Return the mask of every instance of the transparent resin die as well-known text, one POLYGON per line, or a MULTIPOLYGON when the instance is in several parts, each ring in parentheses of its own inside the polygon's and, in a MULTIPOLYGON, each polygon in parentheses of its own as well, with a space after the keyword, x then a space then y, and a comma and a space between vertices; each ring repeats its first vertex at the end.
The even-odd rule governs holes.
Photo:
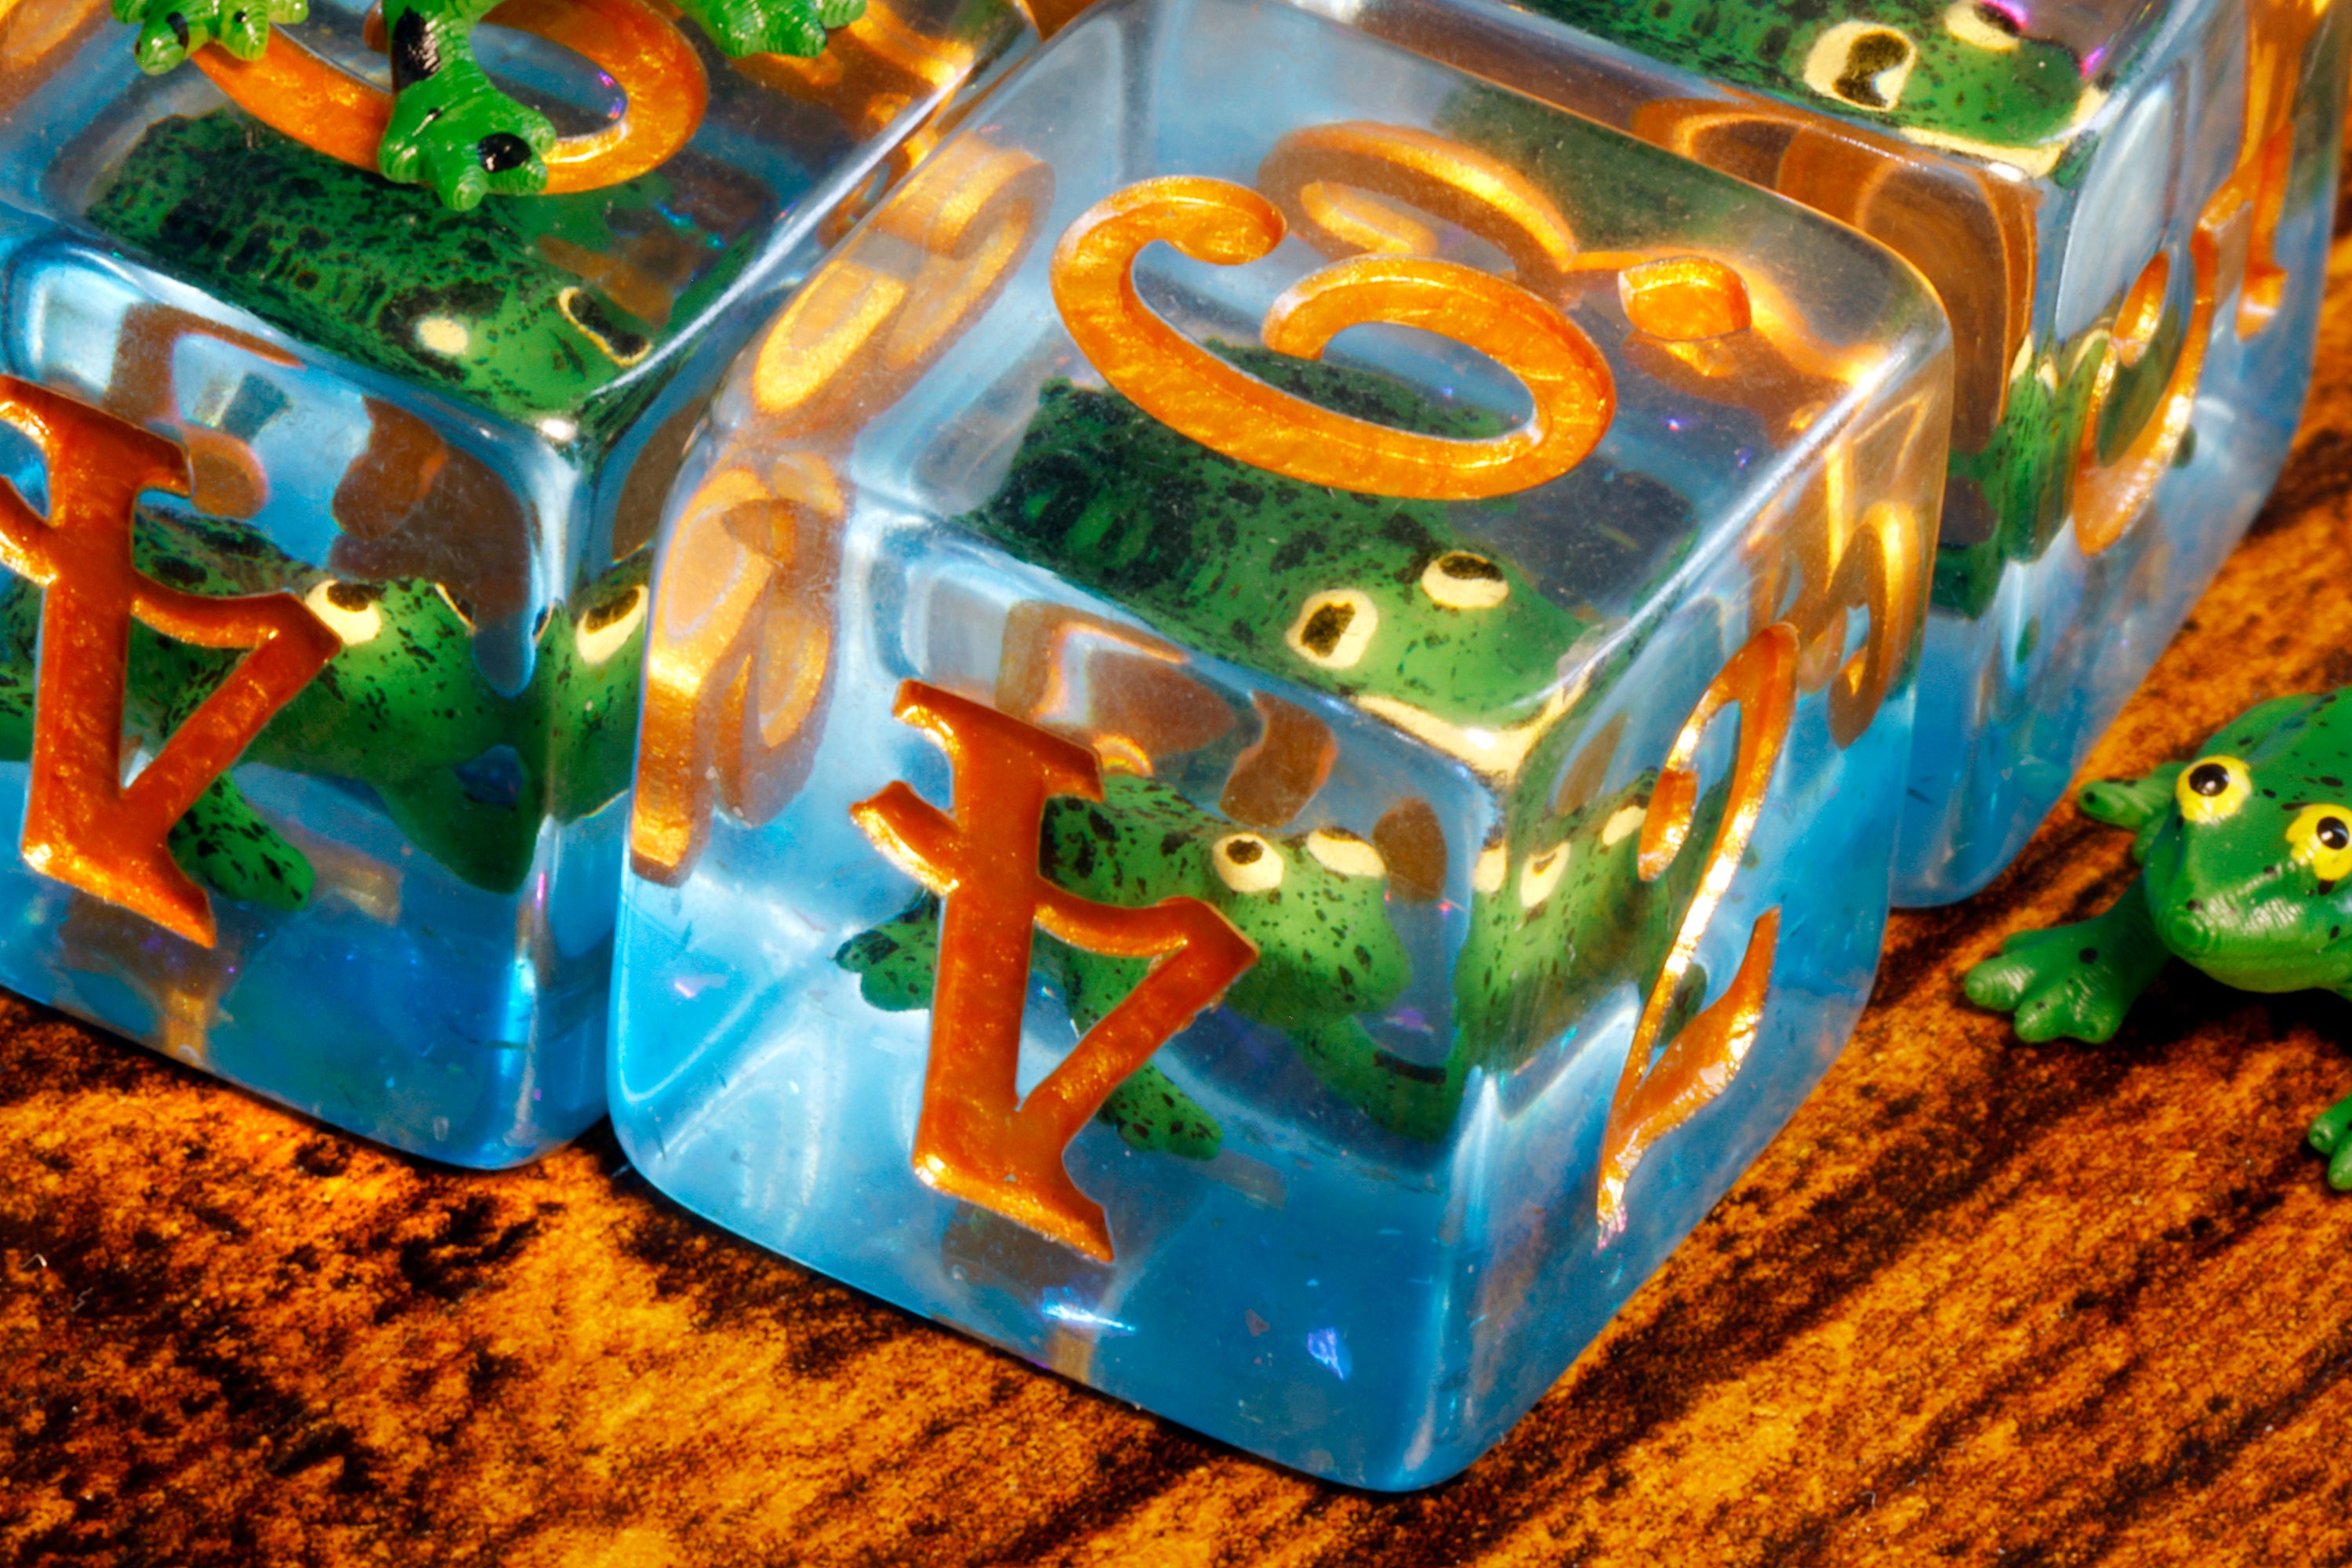
MULTIPOLYGON (((814 59, 725 59, 701 33, 628 0, 556 0, 505 9, 474 38, 481 63, 568 135, 547 157, 551 195, 491 195, 468 207, 376 173, 387 68, 359 10, 321 5, 248 65, 215 47, 157 75, 133 58, 138 32, 83 0, 30 0, 0 15, 0 982, 356 1131, 459 1164, 508 1165, 573 1135, 601 1114, 614 907, 622 863, 652 531, 695 416, 747 334, 877 191, 909 165, 958 92, 1029 35, 1017 11, 983 5, 872 5, 814 59)), ((481 134, 483 166, 507 144, 481 134)))
POLYGON ((614 992, 614 1123, 644 1174, 697 1212, 805 1263, 1209 1433, 1316 1474, 1390 1489, 1440 1479, 1502 1436, 1754 1157, 1834 1058, 1870 988, 1886 905, 1948 411, 1947 327, 1911 270, 1858 235, 1696 166, 1291 8, 1190 0, 1097 7, 1057 37, 818 271, 730 375, 664 521, 614 992))
POLYGON ((1975 892, 2020 850, 2252 521, 2283 465, 2308 383, 2334 203, 2347 55, 2343 9, 2304 0, 1844 0, 1830 5, 1692 0, 1623 5, 1616 0, 1367 0, 1340 8, 1358 26, 1787 195, 1872 234, 1922 269, 1952 318, 1956 347, 1954 420, 1896 901, 1936 904, 1975 892))

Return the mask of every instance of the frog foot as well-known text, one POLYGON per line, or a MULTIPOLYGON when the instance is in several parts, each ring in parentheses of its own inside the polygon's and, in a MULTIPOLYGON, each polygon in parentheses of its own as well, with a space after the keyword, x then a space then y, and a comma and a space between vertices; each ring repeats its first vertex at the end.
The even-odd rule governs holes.
POLYGON ((299 910, 309 904, 314 887, 314 871, 307 858, 265 821, 226 777, 215 780, 172 829, 167 842, 173 857, 189 875, 227 898, 282 910, 299 910))
POLYGON ((865 0, 682 0, 682 8, 693 16, 725 54, 731 58, 767 53, 808 58, 821 54, 826 44, 826 28, 846 25, 865 13, 865 0))
POLYGON ((2014 1013, 2016 1034, 2025 1041, 2037 1043, 2066 1036, 2095 1044, 2111 1039, 2130 1007, 2163 961, 2160 949, 2150 963, 2146 952, 2133 944, 2110 941, 2104 919, 2010 936, 1998 956, 1974 966, 1963 982, 1967 996, 1979 1006, 2014 1013))
POLYGON ((167 73, 206 45, 217 42, 240 59, 254 60, 267 49, 271 24, 299 23, 307 18, 307 0, 112 0, 115 20, 141 26, 133 52, 142 69, 150 74, 167 73))
MULTIPOLYGON (((470 58, 445 60, 434 74, 403 87, 395 97, 392 118, 379 145, 379 167, 384 177, 396 183, 429 184, 446 206, 457 210, 472 209, 488 195, 530 195, 542 190, 548 178, 543 158, 557 138, 547 119, 500 92, 470 58)), ((404 24, 419 14, 411 10, 401 18, 404 24)))
POLYGON ((2329 1184, 2337 1191, 2352 1191, 2352 1097, 2346 1097, 2314 1121, 2307 1133, 2307 1142, 2314 1151, 2329 1158, 2326 1174, 2329 1184))
POLYGON ((1158 1068, 1147 1062, 1119 1084, 1097 1112, 1097 1119, 1113 1126, 1126 1144, 1142 1152, 1162 1152, 1194 1161, 1213 1160, 1222 1144, 1222 1131, 1215 1120, 1158 1068))

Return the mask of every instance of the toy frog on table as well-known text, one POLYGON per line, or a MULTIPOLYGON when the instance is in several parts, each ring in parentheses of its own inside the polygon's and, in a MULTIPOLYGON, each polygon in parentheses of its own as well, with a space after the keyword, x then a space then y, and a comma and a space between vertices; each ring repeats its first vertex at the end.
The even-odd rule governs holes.
MULTIPOLYGON (((2140 875, 2109 910, 2090 921, 2009 937, 2000 955, 1976 966, 1964 982, 1968 996, 1979 1005, 2014 1013, 2019 1036, 2031 1042, 2068 1036, 2096 1043, 2111 1037, 2136 998, 2170 958, 2179 958, 2229 985, 2269 994, 2320 987, 2352 999, 2352 688, 2331 694, 2283 697, 2257 706, 2215 733, 2191 763, 2166 764, 2138 781, 2090 784, 2077 800, 2095 820, 2132 830, 2140 875)), ((2308 1131, 2312 1147, 2329 1157, 2328 1180, 2338 1190, 2352 1190, 2352 1096, 2320 1115, 2308 1131)))

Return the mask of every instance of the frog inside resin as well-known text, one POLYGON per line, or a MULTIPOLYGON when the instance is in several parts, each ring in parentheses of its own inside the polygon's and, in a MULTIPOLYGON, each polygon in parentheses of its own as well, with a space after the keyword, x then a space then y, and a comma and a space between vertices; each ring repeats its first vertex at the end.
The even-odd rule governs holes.
MULTIPOLYGON (((1653 774, 1590 800, 1566 800, 1552 787, 1570 740, 1561 662, 1597 623, 1543 597, 1518 566, 1461 532, 1448 505, 1329 489, 1247 468, 1151 419, 1118 393, 1051 382, 998 492, 961 523, 1131 612, 1163 638, 1343 700, 1495 779, 1500 821, 1472 868, 1468 925, 1454 961, 1452 1041, 1442 1063, 1413 1062, 1383 1048, 1365 1023, 1397 1001, 1412 973, 1388 904, 1438 896, 1444 873, 1395 877, 1374 841, 1339 827, 1287 833, 1234 821, 1192 803, 1165 782, 1110 773, 1100 804, 1058 799, 1048 805, 1040 868, 1057 884, 1094 900, 1138 908, 1178 893, 1205 900, 1260 948, 1258 964, 1226 994, 1223 1005, 1281 1036, 1335 1095, 1392 1133, 1437 1142, 1453 1127, 1471 1069, 1512 1069, 1608 991, 1654 973, 1691 893, 1699 857, 1685 857, 1654 882, 1639 878, 1637 853, 1653 774)), ((1391 426, 1462 437, 1489 434, 1498 422, 1480 411, 1444 407, 1387 377, 1247 351, 1223 352, 1297 395, 1391 426)), ((867 1003, 896 1012, 929 1004, 940 907, 929 894, 839 950, 867 1003)), ((1156 1067, 1146 1066, 1116 1092, 1101 1112, 1134 1146, 1207 1159, 1223 1136, 1213 1119, 1156 1067)), ((1128 994, 1146 965, 1076 951, 1040 934, 1032 959, 1083 1029, 1128 994)), ((1719 788, 1700 802, 1695 831, 1711 834, 1724 800, 1719 788)), ((1706 971, 1694 964, 1683 997, 1704 995, 1706 971)))
POLYGON ((108 173, 87 210, 92 226, 150 257, 167 271, 315 346, 411 382, 452 392, 511 420, 563 432, 574 456, 591 457, 628 418, 652 388, 632 374, 739 273, 753 228, 776 207, 775 195, 747 174, 688 148, 655 173, 604 190, 543 197, 526 205, 457 212, 302 146, 233 109, 157 120, 108 173))
MULTIPOLYGON (((2095 820, 2134 831, 2139 874, 2111 908, 2090 921, 2010 936, 1999 955, 1978 965, 1966 976, 1966 994, 1979 1005, 2012 1012, 2020 1037, 2034 1042, 2066 1036, 2097 1043, 2112 1037, 2137 995, 2176 957, 2231 987, 2268 993, 2325 988, 2352 999, 2352 700, 2341 690, 2327 695, 2283 697, 2259 705, 2215 733, 2191 763, 2165 764, 2139 780, 2093 783, 2077 796, 2082 810, 2095 820)), ((2349 1097, 2318 1118, 2309 1131, 2313 1146, 2330 1156, 2329 1179, 2339 1190, 2352 1187, 2352 1107, 2349 1097)))
MULTIPOLYGON (((144 574, 184 591, 216 595, 293 591, 342 640, 341 651, 266 725, 239 761, 368 785, 409 841, 467 884, 512 892, 528 872, 543 819, 576 820, 617 797, 627 785, 646 606, 644 557, 617 565, 569 609, 551 612, 541 632, 532 685, 517 697, 499 693, 478 669, 467 608, 432 582, 340 580, 286 556, 251 528, 152 507, 142 510, 134 534, 134 562, 144 574)), ((226 897, 287 910, 306 906, 315 881, 309 858, 249 804, 229 773, 215 781, 172 832, 172 852, 192 877, 226 897)), ((211 692, 245 650, 198 648, 138 626, 133 632, 125 716, 135 740, 160 744, 211 692)), ((0 574, 0 763, 30 758, 40 591, 26 581, 0 574)))
MULTIPOLYGON (((488 195, 535 194, 548 183, 544 158, 558 139, 546 117, 499 90, 473 55, 472 30, 494 7, 493 0, 383 0, 381 16, 394 94, 391 116, 378 148, 378 168, 392 182, 428 185, 451 208, 472 208, 488 195)), ((135 50, 142 70, 167 72, 214 42, 240 59, 257 59, 268 46, 271 24, 301 23, 309 14, 307 0, 114 0, 116 18, 141 26, 135 50)), ((678 7, 730 58, 761 54, 814 57, 824 51, 828 28, 845 26, 865 14, 865 0, 681 0, 678 7)))

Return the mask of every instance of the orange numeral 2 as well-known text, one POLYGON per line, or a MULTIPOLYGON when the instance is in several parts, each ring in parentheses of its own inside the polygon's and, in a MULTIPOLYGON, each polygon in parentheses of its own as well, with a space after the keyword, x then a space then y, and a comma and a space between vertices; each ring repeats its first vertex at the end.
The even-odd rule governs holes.
POLYGON ((1712 681, 1672 745, 1642 830, 1637 864, 1643 880, 1654 880, 1668 869, 1689 836, 1697 793, 1695 756, 1708 727, 1725 707, 1736 704, 1742 710, 1728 801, 1689 908, 1643 1007, 1614 1096, 1603 1142, 1596 1217, 1604 1241, 1622 1231, 1627 1219, 1625 1186, 1648 1149, 1721 1093, 1737 1074, 1759 1029, 1777 942, 1779 909, 1769 910, 1757 921, 1738 971, 1721 997, 1684 1026, 1653 1067, 1650 1059, 1673 1000, 1753 835, 1793 712, 1798 638, 1786 623, 1775 623, 1754 637, 1712 681))
POLYGON ((144 489, 189 494, 187 463, 173 444, 109 415, 11 378, 0 377, 0 417, 37 442, 47 459, 51 517, 45 521, 11 485, 0 480, 0 564, 44 587, 33 752, 22 853, 36 870, 151 919, 180 936, 209 947, 215 932, 207 896, 172 859, 168 833, 211 782, 230 767, 262 727, 341 648, 338 637, 290 594, 215 598, 172 590, 136 573, 132 560, 134 500, 144 489), (253 648, 129 784, 123 784, 123 719, 133 617, 169 637, 208 648, 253 648))
POLYGON ((851 808, 854 818, 884 853, 943 899, 928 1070, 912 1158, 917 1175, 935 1189, 996 1212, 1106 1263, 1114 1256, 1103 1209, 1078 1191, 1063 1163, 1066 1147, 1119 1084, 1256 962, 1256 949, 1208 904, 1181 895, 1139 910, 1084 900, 1045 880, 1036 866, 1045 806, 1052 795, 1102 798, 1097 762, 1090 752, 979 704, 911 679, 900 689, 895 715, 929 732, 950 755, 954 773, 952 818, 898 782, 851 808), (1108 955, 1160 958, 1131 993, 1090 1029, 1067 1058, 1023 1102, 1015 1088, 1034 926, 1084 950, 1108 955))

